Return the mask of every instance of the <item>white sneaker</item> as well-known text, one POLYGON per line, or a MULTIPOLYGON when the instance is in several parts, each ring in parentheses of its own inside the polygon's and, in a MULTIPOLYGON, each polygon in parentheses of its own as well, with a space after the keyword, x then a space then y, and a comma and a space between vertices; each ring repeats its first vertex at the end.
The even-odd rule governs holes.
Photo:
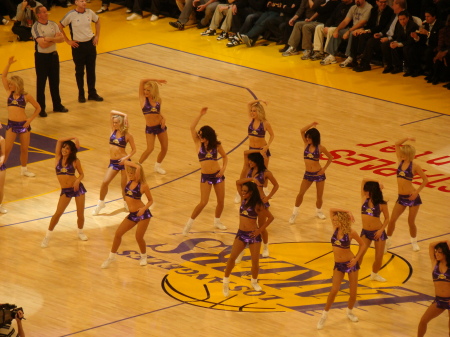
POLYGON ((253 282, 252 280, 251 285, 255 291, 262 291, 262 289, 260 285, 256 282, 253 282))
POLYGON ((150 20, 151 22, 155 22, 155 21, 159 20, 159 16, 155 15, 151 15, 150 20))
POLYGON ((386 279, 382 277, 377 273, 373 273, 372 271, 370 278, 370 280, 375 281, 382 282, 386 282, 386 279))
POLYGON ((101 268, 104 269, 109 267, 111 263, 115 261, 116 260, 115 256, 114 258, 109 258, 102 263, 101 268))
POLYGON ((127 9, 126 12, 127 14, 132 13, 132 9, 127 9))
POLYGON ((292 224, 294 224, 298 215, 298 213, 296 214, 293 213, 289 219, 289 223, 292 224))
POLYGON ((94 216, 99 214, 100 210, 104 208, 106 206, 104 201, 100 201, 94 209, 93 208, 92 215, 94 215, 94 216))
POLYGON ((263 248, 262 257, 269 257, 269 252, 268 245, 263 248))
POLYGON ((9 22, 10 21, 4 18, 2 20, 2 24, 5 25, 7 25, 9 22))
POLYGON ((237 191, 235 198, 234 197, 234 202, 235 204, 239 204, 241 201, 241 196, 237 191))
POLYGON ((193 225, 188 222, 185 226, 182 233, 184 236, 188 236, 188 234, 192 226, 193 225))
POLYGON ((328 317, 328 315, 325 315, 323 313, 318 323, 317 324, 317 329, 319 330, 323 329, 325 323, 328 317))
POLYGON ((158 163, 155 163, 154 170, 156 172, 162 175, 165 175, 166 173, 166 171, 162 168, 160 164, 158 166, 158 163))
POLYGON ((353 314, 353 312, 349 311, 347 307, 347 315, 348 319, 352 321, 353 322, 357 322, 359 321, 358 317, 353 314))
POLYGON ((353 60, 353 59, 350 55, 346 60, 339 64, 340 67, 343 68, 347 67, 353 60))
POLYGON ((223 286, 223 293, 225 297, 228 297, 229 295, 229 285, 228 281, 226 284, 224 281, 223 286))
POLYGON ((299 53, 294 47, 290 46, 289 47, 286 51, 282 53, 282 56, 286 56, 285 57, 289 56, 298 55, 299 53))
POLYGON ((88 237, 83 233, 78 233, 78 235, 79 239, 83 241, 87 241, 88 239, 88 237))
POLYGON ((50 238, 49 237, 45 237, 41 244, 41 247, 44 248, 48 247, 49 242, 50 238))
POLYGON ((133 13, 125 19, 128 21, 130 21, 138 19, 142 19, 142 16, 138 14, 134 13, 133 13))
POLYGON ((334 56, 330 54, 326 58, 321 61, 320 62, 321 65, 328 65, 333 64, 337 62, 334 56))
POLYGON ((224 225, 223 224, 223 223, 219 221, 215 221, 214 223, 214 227, 221 230, 225 230, 228 228, 224 225))
POLYGON ((301 58, 302 60, 306 60, 310 59, 312 51, 310 50, 305 50, 304 49, 303 54, 301 58))
POLYGON ((420 251, 420 248, 417 242, 412 242, 411 245, 412 243, 412 248, 414 252, 416 252, 420 251))
POLYGON ((235 261, 236 264, 241 262, 242 259, 245 253, 245 247, 240 254, 238 256, 235 261))
POLYGON ((140 266, 146 266, 147 264, 147 257, 141 257, 139 261, 140 266))
POLYGON ((316 211, 316 215, 319 219, 323 220, 327 218, 326 217, 322 211, 316 211))
POLYGON ((28 177, 35 177, 35 174, 27 170, 23 170, 25 171, 21 171, 21 175, 28 177))
POLYGON ((98 14, 100 14, 105 12, 108 11, 108 7, 104 5, 100 8, 100 9, 95 12, 98 14))
POLYGON ((0 213, 2 214, 6 214, 8 212, 4 207, 0 205, 0 213))

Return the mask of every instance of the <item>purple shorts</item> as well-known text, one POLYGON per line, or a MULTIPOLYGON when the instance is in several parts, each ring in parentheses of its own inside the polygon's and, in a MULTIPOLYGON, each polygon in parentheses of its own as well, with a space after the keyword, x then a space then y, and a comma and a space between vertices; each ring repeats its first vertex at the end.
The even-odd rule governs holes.
POLYGON ((142 220, 147 219, 152 217, 151 211, 147 209, 141 216, 137 216, 138 211, 134 212, 130 212, 126 219, 128 219, 136 223, 142 220))
POLYGON ((252 232, 253 231, 243 231, 239 229, 235 237, 245 243, 251 244, 255 243, 262 242, 262 238, 260 234, 256 237, 252 237, 250 236, 252 232))
POLYGON ((214 185, 222 182, 225 180, 225 176, 220 177, 216 177, 216 176, 219 171, 215 172, 217 173, 210 174, 206 174, 202 173, 201 176, 201 183, 207 183, 211 185, 214 185))
POLYGON ((450 310, 450 297, 444 297, 436 296, 434 302, 432 303, 436 303, 437 307, 438 308, 446 310, 450 310))
POLYGON ((61 191, 61 192, 60 196, 64 195, 69 198, 76 197, 78 197, 85 194, 87 191, 82 183, 80 183, 79 186, 79 190, 76 192, 75 192, 73 187, 67 188, 63 188, 61 191))
POLYGON ((385 231, 384 231, 379 239, 375 239, 375 235, 377 231, 378 230, 372 231, 362 229, 360 236, 362 237, 364 236, 368 239, 372 241, 385 241, 387 240, 387 236, 385 231))
POLYGON ((2 164, 0 167, 0 171, 2 171, 6 170, 6 168, 5 164, 2 164))
POLYGON ((409 200, 409 195, 403 195, 399 194, 398 196, 397 203, 398 203, 403 206, 410 207, 421 205, 422 203, 420 196, 419 194, 416 199, 412 200, 409 200))
POLYGON ((146 126, 145 134, 152 134, 156 135, 165 132, 167 130, 167 126, 163 129, 160 124, 155 126, 146 126))
POLYGON ((125 170, 125 166, 119 164, 120 160, 110 160, 110 164, 109 164, 108 168, 111 167, 113 168, 111 169, 118 171, 125 170))
POLYGON ((352 267, 351 268, 347 267, 347 264, 351 261, 346 261, 348 262, 335 262, 335 264, 334 268, 343 273, 346 273, 355 272, 360 269, 359 263, 358 262, 352 267))
POLYGON ((304 179, 311 182, 320 182, 326 180, 326 178, 325 174, 321 175, 317 175, 317 173, 320 171, 313 172, 305 171, 305 173, 303 179, 304 179))
POLYGON ((24 128, 23 125, 27 122, 25 121, 18 122, 16 121, 12 121, 8 120, 8 125, 7 123, 6 130, 12 129, 11 130, 11 131, 18 134, 25 133, 31 131, 31 126, 27 127, 29 128, 24 128))
MULTIPOLYGON (((259 148, 249 147, 250 150, 261 150, 264 148, 259 148)), ((269 148, 266 153, 266 156, 269 157, 271 156, 271 153, 269 148)))

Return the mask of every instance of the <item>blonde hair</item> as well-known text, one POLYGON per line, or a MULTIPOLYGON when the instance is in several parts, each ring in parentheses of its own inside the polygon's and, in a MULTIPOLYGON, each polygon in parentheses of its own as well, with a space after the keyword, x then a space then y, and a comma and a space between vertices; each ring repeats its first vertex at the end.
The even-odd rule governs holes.
POLYGON ((338 225, 344 235, 346 234, 350 234, 352 229, 351 228, 351 218, 349 213, 340 211, 336 211, 338 212, 334 212, 333 216, 336 216, 337 218, 338 219, 334 220, 338 225))
POLYGON ((119 120, 120 126, 119 125, 119 130, 124 137, 128 131, 128 127, 129 126, 125 125, 125 120, 124 116, 118 115, 113 115, 112 118, 113 119, 115 118, 119 120))
POLYGON ((14 84, 16 88, 15 93, 19 94, 20 95, 25 95, 28 93, 24 91, 24 83, 23 79, 19 76, 17 76, 15 75, 10 77, 9 81, 13 83, 14 84))
POLYGON ((414 160, 416 150, 415 149, 412 145, 406 144, 408 145, 403 145, 400 149, 401 153, 408 159, 406 160, 413 161, 413 158, 414 160))
POLYGON ((253 104, 252 103, 252 107, 255 107, 257 112, 258 118, 261 121, 266 121, 266 117, 264 108, 261 102, 257 102, 253 104))
MULTIPOLYGON (((140 172, 139 183, 146 183, 145 173, 144 173, 142 165, 140 163, 136 163, 136 165, 138 165, 140 169, 140 172)), ((127 170, 131 170, 131 172, 136 172, 136 168, 132 166, 127 166, 127 170)))
POLYGON ((159 92, 159 86, 157 82, 153 81, 149 81, 144 84, 144 89, 149 89, 152 97, 155 101, 160 103, 161 102, 161 98, 159 92))

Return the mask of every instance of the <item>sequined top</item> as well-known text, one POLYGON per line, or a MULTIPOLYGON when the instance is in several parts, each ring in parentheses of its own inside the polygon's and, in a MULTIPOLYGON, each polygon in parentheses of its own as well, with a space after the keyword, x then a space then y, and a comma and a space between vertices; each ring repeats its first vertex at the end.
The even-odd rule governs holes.
POLYGON ((261 120, 259 127, 256 129, 253 128, 254 120, 253 118, 248 127, 248 136, 252 136, 260 138, 264 138, 266 133, 263 122, 261 120))
POLYGON ((25 98, 23 94, 18 97, 20 98, 15 99, 14 97, 14 93, 13 90, 7 100, 7 106, 14 106, 19 107, 25 109, 26 103, 26 102, 25 98))
POLYGON ((129 186, 131 185, 132 181, 131 179, 127 184, 125 188, 125 195, 134 199, 141 199, 142 194, 140 190, 140 183, 138 183, 136 187, 134 189, 130 189, 129 186))
POLYGON ((202 161, 209 160, 217 160, 218 154, 217 148, 213 148, 213 149, 208 151, 204 145, 203 142, 200 147, 200 149, 198 153, 198 157, 200 162, 202 161))
POLYGON ((74 176, 75 174, 75 168, 72 163, 64 167, 62 165, 62 157, 55 168, 55 170, 57 175, 67 175, 74 176))
POLYGON ((240 208, 240 216, 242 216, 251 219, 257 219, 258 214, 256 212, 253 208, 249 207, 245 208, 245 207, 247 200, 245 199, 243 200, 242 200, 240 208))
POLYGON ((319 150, 319 146, 316 146, 314 151, 312 152, 310 152, 309 147, 310 149, 310 144, 308 144, 305 149, 304 152, 304 159, 307 160, 319 161, 320 155, 319 150))
POLYGON ((410 164, 407 168, 406 170, 402 170, 403 162, 405 161, 402 161, 399 166, 397 170, 397 178, 402 178, 408 180, 408 181, 412 181, 413 177, 412 166, 412 162, 410 162, 410 164))
POLYGON ((151 114, 160 114, 160 102, 156 102, 156 106, 152 106, 149 101, 147 97, 146 97, 144 106, 142 109, 142 111, 144 115, 151 114))
POLYGON ((127 143, 125 137, 126 136, 124 136, 117 138, 116 136, 117 130, 114 130, 114 131, 110 137, 110 145, 114 145, 123 148, 125 148, 127 143))
POLYGON ((248 170, 247 178, 253 178, 257 180, 259 184, 258 187, 262 187, 264 183, 265 179, 264 174, 264 172, 260 172, 255 176, 253 176, 253 168, 250 168, 249 172, 248 170))
POLYGON ((340 239, 337 238, 337 236, 339 228, 336 228, 336 229, 331 239, 332 246, 341 248, 345 249, 349 249, 350 247, 350 241, 351 241, 348 234, 344 234, 344 236, 340 239))
POLYGON ((380 217, 381 210, 380 209, 380 205, 378 204, 371 208, 370 206, 369 208, 369 202, 370 198, 367 198, 363 204, 361 208, 361 214, 363 214, 375 217, 380 217))
POLYGON ((439 261, 438 261, 432 273, 433 281, 436 282, 441 281, 450 282, 450 268, 447 268, 446 272, 444 273, 440 273, 439 266, 439 261))

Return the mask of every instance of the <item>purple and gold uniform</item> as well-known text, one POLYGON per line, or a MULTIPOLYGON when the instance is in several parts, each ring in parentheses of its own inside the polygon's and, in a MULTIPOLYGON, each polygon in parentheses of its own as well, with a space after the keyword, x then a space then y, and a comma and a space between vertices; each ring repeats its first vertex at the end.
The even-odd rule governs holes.
POLYGON ((80 182, 78 191, 74 191, 74 187, 66 188, 62 188, 60 196, 64 195, 69 198, 75 197, 78 197, 85 194, 87 191, 82 183, 80 182))
MULTIPOLYGON (((80 182, 78 191, 74 191, 74 187, 64 188, 62 188, 60 196, 64 195, 69 198, 76 197, 78 197, 85 194, 87 191, 82 183, 80 182)), ((56 175, 65 175, 74 176, 75 174, 75 168, 72 163, 69 164, 65 166, 62 165, 62 158, 61 158, 58 163, 56 167, 55 166, 56 175)))
POLYGON ((450 310, 450 297, 444 297, 436 296, 434 302, 435 304, 436 302, 437 308, 438 308, 446 310, 450 310))
MULTIPOLYGON (((242 242, 251 244, 253 243, 262 242, 262 238, 260 234, 256 237, 252 237, 251 235, 253 231, 243 231, 239 229, 236 235, 236 238, 242 241, 242 242)), ((258 216, 257 212, 252 208, 250 207, 245 207, 247 200, 245 199, 243 200, 242 200, 239 213, 240 213, 240 216, 256 220, 258 216)))
MULTIPOLYGON (((156 102, 156 105, 154 106, 151 105, 147 97, 146 97, 144 106, 142 109, 142 111, 144 115, 153 114, 160 114, 160 110, 161 106, 160 102, 156 102)), ((158 125, 150 126, 147 125, 146 128, 145 133, 148 134, 152 134, 156 135, 164 132, 167 130, 167 126, 163 129, 159 123, 158 125)))
POLYGON ((151 218, 152 216, 151 212, 148 209, 140 216, 137 215, 138 211, 134 212, 130 212, 128 216, 127 215, 127 219, 132 221, 136 223, 142 220, 151 218))
POLYGON ((309 150, 310 146, 310 144, 308 144, 305 149, 304 152, 304 159, 307 160, 319 161, 320 157, 319 148, 319 146, 316 146, 314 151, 312 152, 309 150))
POLYGON ((117 131, 118 130, 114 130, 110 137, 110 141, 109 144, 123 148, 125 148, 127 144, 125 136, 123 135, 120 137, 118 139, 116 135, 117 131))
POLYGON ((13 90, 7 100, 7 106, 13 106, 25 109, 26 105, 26 101, 24 96, 23 94, 18 97, 20 98, 15 99, 14 96, 14 92, 13 90))
POLYGON ((399 194, 398 196, 397 203, 398 203, 403 206, 410 207, 421 205, 422 203, 420 196, 419 194, 414 200, 409 200, 410 195, 403 195, 399 194))
POLYGON ((326 180, 326 176, 325 174, 319 175, 318 174, 319 171, 314 172, 306 171, 305 172, 303 179, 307 180, 311 182, 320 182, 326 180))
POLYGON ((151 114, 160 114, 160 106, 161 106, 160 102, 156 102, 156 105, 154 106, 151 105, 148 98, 146 96, 144 107, 143 106, 142 111, 144 115, 151 114))
POLYGON ((437 262, 434 269, 433 270, 432 274, 433 282, 442 282, 440 281, 446 282, 450 282, 450 268, 447 268, 446 272, 442 273, 440 272, 439 267, 439 262, 437 262))
POLYGON ((132 182, 132 180, 130 180, 127 184, 125 188, 125 195, 126 197, 130 197, 134 199, 141 199, 142 194, 140 190, 140 183, 138 183, 134 189, 130 189, 130 186, 132 182))
POLYGON ((248 127, 248 136, 252 136, 260 138, 265 138, 266 131, 265 131, 263 122, 261 120, 260 124, 256 130, 253 126, 255 120, 253 118, 248 127))
POLYGON ((26 128, 25 129, 24 124, 28 121, 20 121, 20 122, 8 120, 8 125, 7 123, 6 130, 12 129, 10 130, 13 132, 19 134, 25 133, 31 131, 31 126, 29 126, 26 128))
POLYGON ((356 264, 352 267, 348 267, 347 264, 351 261, 346 261, 348 262, 335 262, 335 264, 334 268, 343 273, 346 273, 355 272, 360 269, 359 263, 357 261, 356 264))
POLYGON ((56 174, 57 175, 67 175, 74 176, 75 174, 75 168, 73 164, 74 163, 71 163, 65 166, 62 165, 62 159, 61 157, 58 163, 55 168, 56 174))
POLYGON ((337 238, 337 236, 339 228, 336 228, 335 232, 334 233, 331 238, 331 243, 333 247, 336 247, 344 249, 349 249, 350 247, 350 241, 351 241, 348 234, 344 234, 342 238, 340 239, 337 238))
POLYGON ((125 170, 125 166, 123 164, 119 164, 120 160, 121 159, 115 160, 111 159, 110 161, 110 165, 109 163, 108 168, 110 167, 114 170, 119 171, 125 170))
MULTIPOLYGON (((379 218, 381 213, 381 211, 380 204, 377 204, 372 207, 369 206, 369 202, 370 198, 367 198, 363 204, 361 208, 361 214, 379 218)), ((375 235, 378 230, 374 230, 370 231, 371 230, 362 229, 360 236, 362 237, 364 236, 368 239, 372 241, 383 241, 387 240, 387 236, 385 231, 384 231, 379 239, 375 239, 375 235)))
POLYGON ((398 169, 397 170, 397 178, 401 178, 410 181, 412 181, 413 177, 412 166, 412 162, 410 162, 409 166, 404 170, 402 170, 402 168, 404 161, 402 161, 399 165, 398 169))
POLYGON ((215 176, 220 172, 218 171, 215 173, 211 174, 207 174, 201 173, 201 183, 207 183, 211 185, 214 185, 222 182, 225 180, 225 176, 219 177, 215 176))

